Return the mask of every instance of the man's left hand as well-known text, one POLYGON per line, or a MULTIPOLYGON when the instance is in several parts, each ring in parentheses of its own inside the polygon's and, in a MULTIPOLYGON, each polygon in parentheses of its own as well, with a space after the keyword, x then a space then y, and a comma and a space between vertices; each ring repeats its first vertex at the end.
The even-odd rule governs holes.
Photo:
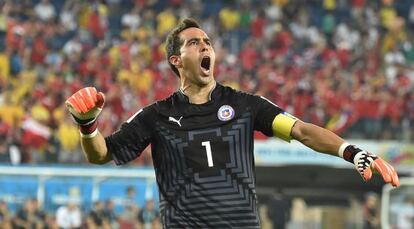
POLYGON ((371 153, 362 150, 356 154, 354 158, 354 163, 357 170, 365 181, 370 180, 372 176, 372 172, 371 168, 377 171, 382 177, 385 182, 391 184, 395 187, 399 186, 400 182, 399 181, 398 175, 395 169, 388 163, 381 158, 371 153))

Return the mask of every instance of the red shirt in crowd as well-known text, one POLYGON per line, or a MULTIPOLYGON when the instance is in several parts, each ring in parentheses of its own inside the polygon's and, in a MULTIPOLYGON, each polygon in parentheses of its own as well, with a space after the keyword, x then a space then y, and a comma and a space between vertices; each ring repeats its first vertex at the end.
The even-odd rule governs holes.
POLYGON ((106 31, 106 29, 101 21, 101 18, 98 11, 96 9, 90 16, 88 22, 88 30, 92 33, 95 38, 100 40, 103 39, 106 31))
POLYGON ((258 16, 251 24, 251 34, 253 38, 262 38, 264 35, 264 28, 266 23, 266 19, 263 17, 258 16))
POLYGON ((253 70, 256 64, 257 56, 258 56, 255 48, 250 45, 249 45, 239 53, 242 64, 242 68, 249 71, 253 70))
POLYGON ((39 35, 34 38, 32 45, 31 60, 34 65, 39 64, 39 65, 44 63, 44 60, 47 53, 47 46, 44 39, 42 35, 39 34, 39 35))
POLYGON ((292 42, 292 38, 289 32, 287 31, 281 31, 275 35, 276 53, 276 55, 282 56, 287 54, 290 48, 290 46, 292 42))

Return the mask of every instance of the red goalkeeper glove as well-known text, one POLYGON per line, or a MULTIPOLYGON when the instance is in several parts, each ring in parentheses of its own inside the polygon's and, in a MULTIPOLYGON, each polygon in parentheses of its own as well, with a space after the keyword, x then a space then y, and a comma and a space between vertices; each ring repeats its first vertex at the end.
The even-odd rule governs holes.
POLYGON ((97 92, 96 88, 92 87, 86 87, 81 89, 68 98, 65 103, 69 111, 80 128, 80 131, 83 136, 94 136, 97 130, 97 123, 96 121, 98 116, 102 110, 105 100, 105 95, 101 92, 97 92))
POLYGON ((339 151, 340 156, 346 160, 354 164, 356 169, 360 174, 365 181, 370 180, 372 176, 372 172, 371 168, 379 172, 383 179, 387 183, 391 183, 394 187, 399 186, 400 182, 399 181, 398 175, 395 169, 388 163, 378 156, 366 151, 364 151, 354 146, 347 143, 343 143, 340 148, 339 151))

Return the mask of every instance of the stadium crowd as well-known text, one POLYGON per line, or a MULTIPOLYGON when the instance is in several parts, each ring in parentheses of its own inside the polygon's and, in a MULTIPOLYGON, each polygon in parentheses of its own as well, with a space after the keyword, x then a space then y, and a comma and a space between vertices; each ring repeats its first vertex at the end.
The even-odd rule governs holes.
POLYGON ((129 202, 129 210, 125 210, 122 214, 117 214, 114 209, 114 203, 110 199, 104 202, 100 201, 95 202, 90 210, 84 212, 77 203, 70 202, 57 208, 55 212, 46 212, 36 199, 28 199, 23 203, 21 208, 15 213, 10 212, 5 201, 0 201, 0 227, 4 229, 19 228, 31 228, 36 229, 51 228, 87 228, 91 229, 98 228, 106 229, 129 228, 157 229, 161 227, 158 210, 154 209, 154 201, 148 200, 142 209, 133 203, 129 202))
MULTIPOLYGON (((106 94, 106 104, 99 120, 99 130, 105 135, 109 134, 125 120, 143 106, 164 98, 176 90, 178 81, 169 68, 165 58, 164 43, 165 36, 180 18, 191 16, 197 18, 214 42, 217 58, 215 73, 218 81, 235 88, 262 95, 301 119, 326 127, 348 138, 414 140, 414 4, 409 0, 351 0, 259 0, 255 1, 147 0, 66 1, 50 0, 1 0, 0 8, 0 161, 16 164, 23 163, 80 163, 84 161, 79 148, 79 132, 63 106, 67 97, 84 86, 94 86, 106 94)), ((151 165, 151 160, 148 152, 137 160, 135 164, 151 165)))

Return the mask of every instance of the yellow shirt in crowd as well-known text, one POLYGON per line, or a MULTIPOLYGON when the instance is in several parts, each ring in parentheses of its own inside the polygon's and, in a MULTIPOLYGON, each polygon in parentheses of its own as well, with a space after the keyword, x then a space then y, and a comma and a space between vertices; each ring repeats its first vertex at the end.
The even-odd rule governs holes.
POLYGON ((240 19, 240 14, 236 11, 227 8, 223 8, 219 13, 220 22, 226 30, 231 30, 235 28, 239 25, 240 19))
POLYGON ((161 37, 165 34, 172 30, 177 23, 177 19, 175 16, 172 12, 167 10, 160 13, 157 17, 158 26, 157 27, 157 34, 161 37))
POLYGON ((72 151, 77 149, 80 139, 79 131, 77 127, 71 123, 66 122, 62 122, 59 127, 57 133, 57 137, 59 141, 61 144, 63 150, 68 151, 72 151))
POLYGON ((0 53, 0 79, 5 79, 7 80, 9 76, 10 72, 10 64, 9 57, 3 53, 0 53))

